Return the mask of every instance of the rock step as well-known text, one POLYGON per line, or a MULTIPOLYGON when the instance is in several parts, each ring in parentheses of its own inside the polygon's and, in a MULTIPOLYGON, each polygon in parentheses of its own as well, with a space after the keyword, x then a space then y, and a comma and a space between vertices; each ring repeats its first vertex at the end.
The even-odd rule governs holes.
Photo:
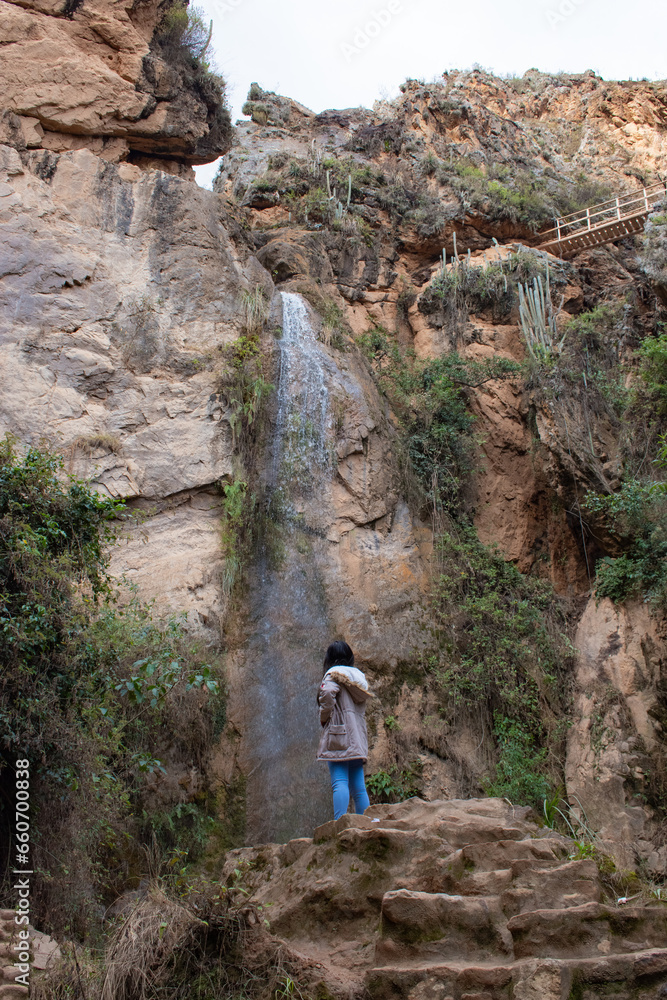
POLYGON ((520 840, 504 839, 467 844, 446 860, 452 866, 452 870, 471 871, 493 871, 510 868, 517 862, 531 862, 534 867, 537 861, 544 868, 562 864, 568 856, 568 850, 563 841, 556 838, 528 838, 520 840))
POLYGON ((524 862, 512 864, 512 886, 500 894, 501 908, 508 918, 524 912, 541 909, 550 910, 574 908, 587 903, 599 903, 602 896, 596 862, 584 859, 570 861, 546 870, 540 867, 526 867, 524 862))
POLYGON ((561 1000, 566 997, 617 998, 631 997, 635 1000, 652 1000, 665 995, 667 983, 667 948, 655 948, 626 954, 612 954, 583 959, 546 959, 534 958, 508 962, 491 961, 471 963, 457 961, 410 964, 404 963, 375 967, 366 973, 365 984, 370 1000, 416 1000, 423 997, 450 997, 454 1000, 471 1000, 476 997, 486 1000, 561 1000))
POLYGON ((0 1000, 27 1000, 29 993, 29 989, 24 986, 12 983, 0 985, 0 1000))
POLYGON ((556 862, 545 867, 538 861, 517 860, 510 863, 509 868, 488 872, 474 872, 466 871, 460 879, 447 879, 441 891, 466 896, 499 895, 504 914, 509 917, 528 910, 566 908, 589 902, 600 902, 601 893, 596 863, 591 860, 573 860, 560 864, 556 862))
POLYGON ((376 945, 376 962, 385 963, 403 959, 431 961, 438 959, 507 957, 514 958, 567 958, 631 952, 663 946, 667 941, 667 908, 661 906, 618 909, 587 899, 573 888, 580 884, 597 893, 599 888, 589 880, 576 878, 577 867, 568 877, 552 886, 546 886, 543 894, 531 887, 511 889, 501 896, 465 896, 397 889, 384 894, 382 902, 381 936, 376 945), (534 908, 541 895, 557 902, 556 908, 534 908), (521 911, 507 919, 507 908, 521 911))
POLYGON ((385 963, 402 957, 430 959, 485 958, 501 955, 513 958, 513 943, 497 896, 465 896, 397 889, 384 894, 382 902, 381 936, 376 945, 376 961, 385 963))
POLYGON ((360 830, 374 828, 417 832, 428 828, 430 833, 455 849, 471 844, 503 840, 521 840, 536 830, 535 825, 525 820, 530 811, 527 807, 508 807, 505 800, 493 799, 449 800, 427 802, 414 798, 395 805, 376 805, 369 807, 363 815, 347 814, 334 821, 329 821, 315 829, 313 839, 315 844, 336 838, 344 829, 354 828, 360 830))
POLYGON ((515 957, 552 957, 556 958, 581 957, 611 953, 623 953, 663 947, 667 942, 667 906, 656 906, 617 908, 595 902, 590 902, 582 905, 565 909, 540 909, 520 913, 509 919, 507 926, 513 938, 515 957))

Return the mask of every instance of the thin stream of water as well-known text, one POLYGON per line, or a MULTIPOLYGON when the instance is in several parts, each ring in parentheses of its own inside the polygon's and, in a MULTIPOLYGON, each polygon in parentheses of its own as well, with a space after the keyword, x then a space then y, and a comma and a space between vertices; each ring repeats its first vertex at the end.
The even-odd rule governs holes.
POLYGON ((327 765, 315 761, 319 735, 316 695, 322 671, 321 658, 331 636, 325 597, 319 566, 326 557, 326 541, 301 526, 308 524, 309 495, 319 504, 323 486, 332 474, 330 439, 332 422, 327 375, 335 375, 336 367, 321 347, 312 328, 303 298, 295 294, 282 292, 283 320, 277 393, 277 407, 268 480, 269 491, 280 491, 286 516, 281 532, 283 553, 278 567, 266 555, 258 560, 250 573, 252 631, 246 646, 244 683, 247 790, 247 843, 283 842, 294 837, 311 835, 315 826, 331 817, 331 793, 327 765), (298 492, 302 522, 295 518, 291 500, 298 492))

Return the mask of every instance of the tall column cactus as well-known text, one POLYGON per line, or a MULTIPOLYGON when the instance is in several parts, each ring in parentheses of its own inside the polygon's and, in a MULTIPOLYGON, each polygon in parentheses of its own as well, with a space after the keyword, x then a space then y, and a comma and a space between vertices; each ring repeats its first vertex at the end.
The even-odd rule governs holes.
POLYGON ((565 337, 559 339, 556 319, 562 308, 564 297, 562 297, 558 309, 554 310, 551 292, 549 267, 547 261, 545 278, 546 286, 539 275, 534 278, 532 283, 518 284, 520 324, 525 342, 531 356, 535 361, 543 361, 561 352, 565 337))

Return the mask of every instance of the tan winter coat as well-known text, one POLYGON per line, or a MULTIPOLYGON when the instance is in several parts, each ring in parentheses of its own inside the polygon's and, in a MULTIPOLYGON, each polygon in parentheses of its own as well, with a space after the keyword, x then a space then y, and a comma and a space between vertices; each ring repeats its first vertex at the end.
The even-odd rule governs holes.
POLYGON ((368 754, 368 740, 365 716, 366 702, 373 697, 369 690, 363 673, 357 669, 345 666, 334 666, 324 675, 319 692, 320 720, 323 727, 317 760, 334 761, 360 759, 366 761, 368 754))

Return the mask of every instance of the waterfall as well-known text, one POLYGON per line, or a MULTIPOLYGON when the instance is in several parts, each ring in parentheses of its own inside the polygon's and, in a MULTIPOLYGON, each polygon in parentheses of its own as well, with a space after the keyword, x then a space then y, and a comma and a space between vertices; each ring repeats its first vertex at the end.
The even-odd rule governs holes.
POLYGON ((335 367, 323 352, 310 322, 304 301, 298 294, 282 292, 283 320, 282 336, 279 341, 280 359, 277 394, 277 409, 272 468, 273 483, 292 483, 298 481, 302 489, 307 484, 311 485, 331 467, 331 452, 329 442, 332 421, 329 409, 329 392, 327 384, 327 371, 335 367))
POLYGON ((329 387, 339 370, 316 338, 304 301, 297 294, 282 293, 283 327, 279 348, 276 411, 266 482, 269 496, 280 496, 280 558, 277 566, 264 551, 249 570, 248 609, 251 631, 243 650, 242 685, 244 769, 248 776, 246 791, 246 834, 248 843, 283 842, 294 837, 311 835, 314 827, 332 817, 330 781, 326 764, 316 762, 319 728, 316 695, 321 678, 323 653, 332 638, 321 568, 328 557, 326 540, 317 532, 321 514, 326 510, 326 486, 332 475, 332 422, 329 387))

